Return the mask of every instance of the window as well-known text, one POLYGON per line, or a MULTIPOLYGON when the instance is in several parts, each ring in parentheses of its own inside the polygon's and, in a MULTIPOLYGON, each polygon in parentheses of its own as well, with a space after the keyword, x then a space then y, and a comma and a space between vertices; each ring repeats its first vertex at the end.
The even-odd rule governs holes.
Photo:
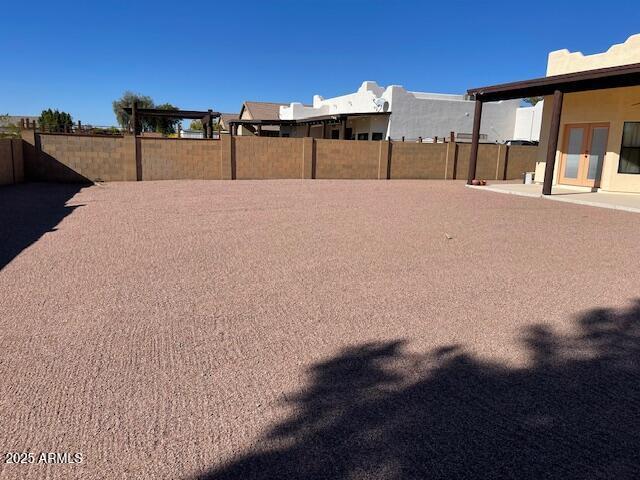
POLYGON ((357 140, 366 140, 370 139, 367 137, 369 137, 368 133, 358 133, 357 136, 357 140))
POLYGON ((372 140, 375 141, 379 141, 383 140, 383 133, 379 132, 376 132, 372 133, 372 140))
POLYGON ((621 147, 618 173, 631 174, 640 174, 640 122, 625 122, 623 129, 622 145, 621 147))

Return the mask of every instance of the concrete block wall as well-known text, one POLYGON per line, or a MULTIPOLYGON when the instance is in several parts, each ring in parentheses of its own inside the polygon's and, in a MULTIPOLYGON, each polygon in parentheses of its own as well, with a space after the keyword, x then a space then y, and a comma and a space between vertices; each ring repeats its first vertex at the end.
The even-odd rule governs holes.
POLYGON ((138 139, 140 152, 142 180, 200 179, 205 180, 219 180, 223 178, 222 169, 222 142, 200 139, 147 138, 143 137, 138 139))
POLYGON ((315 144, 316 170, 315 179, 379 179, 380 165, 380 142, 368 141, 359 141, 316 139, 315 144))
POLYGON ((394 142, 392 146, 391 179, 444 179, 447 168, 447 160, 448 144, 428 144, 401 142, 394 142))
MULTIPOLYGON (((506 145, 484 144, 480 144, 478 151, 478 159, 476 169, 476 178, 488 180, 510 180, 522 178, 522 175, 514 176, 517 169, 513 168, 507 170, 507 175, 505 178, 505 163, 510 156, 508 152, 517 147, 507 147, 506 145)), ((471 144, 458 144, 456 178, 463 179, 467 177, 471 144)), ((537 151, 537 147, 533 146, 518 147, 537 151)), ((530 168, 535 169, 535 155, 532 159, 530 168)))
POLYGON ((233 138, 236 161, 236 179, 281 179, 304 178, 305 170, 305 162, 304 149, 305 143, 303 138, 282 138, 264 137, 238 136, 233 138))
MULTIPOLYGON (((38 133, 31 130, 24 130, 14 149, 24 161, 24 176, 21 169, 22 161, 15 162, 17 177, 38 181, 56 181, 67 182, 193 179, 277 179, 281 178, 354 179, 467 179, 470 144, 443 143, 435 144, 381 141, 357 141, 302 138, 282 138, 222 135, 219 140, 136 137, 129 135, 112 137, 38 133)), ((523 173, 535 169, 537 147, 480 144, 478 155, 477 178, 489 180, 520 179, 523 173)), ((7 182, 9 177, 6 148, 5 142, 5 150, 0 151, 0 181, 7 182)))
POLYGON ((22 182, 24 179, 24 172, 23 155, 22 140, 18 139, 0 139, 0 185, 8 185, 22 182))
POLYGON ((121 136, 96 136, 53 134, 33 134, 32 145, 29 139, 25 139, 35 151, 25 157, 27 176, 30 180, 43 181, 70 182, 97 181, 118 181, 135 180, 135 153, 133 149, 133 136, 129 139, 121 136))
POLYGON ((517 179, 522 178, 524 173, 534 171, 537 159, 537 147, 525 146, 510 146, 508 150, 507 158, 506 179, 517 179))

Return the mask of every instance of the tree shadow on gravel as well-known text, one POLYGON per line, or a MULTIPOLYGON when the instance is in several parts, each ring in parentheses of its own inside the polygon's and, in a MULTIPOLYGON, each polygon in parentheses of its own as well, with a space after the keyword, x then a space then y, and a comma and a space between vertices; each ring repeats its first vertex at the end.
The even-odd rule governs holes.
POLYGON ((449 346, 423 356, 409 355, 401 342, 360 345, 310 369, 310 385, 289 400, 297 413, 265 434, 255 448, 220 468, 207 472, 196 478, 209 480, 238 479, 414 479, 493 478, 536 479, 637 478, 640 469, 640 303, 637 299, 628 310, 595 309, 577 320, 578 334, 570 336, 557 334, 540 325, 526 330, 523 341, 531 359, 527 368, 513 368, 477 359, 458 346, 449 346))
POLYGON ((44 233, 53 231, 58 224, 77 207, 65 205, 68 201, 86 185, 78 184, 41 184, 36 183, 12 185, 0 188, 0 271, 25 249, 38 240, 44 233))

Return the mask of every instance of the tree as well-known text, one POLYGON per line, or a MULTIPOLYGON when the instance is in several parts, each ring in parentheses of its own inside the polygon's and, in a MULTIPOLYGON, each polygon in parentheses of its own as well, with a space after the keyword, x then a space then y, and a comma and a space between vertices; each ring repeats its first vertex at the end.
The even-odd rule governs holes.
MULTIPOLYGON (((167 103, 156 105, 151 97, 129 91, 125 91, 120 99, 113 101, 112 105, 114 113, 120 126, 125 129, 130 127, 130 115, 124 111, 124 108, 131 107, 135 101, 138 108, 172 110, 179 110, 179 108, 167 103)), ((138 120, 141 131, 154 132, 161 133, 165 135, 176 133, 176 128, 180 122, 180 118, 143 117, 138 120)))
POLYGON ((21 129, 17 124, 11 122, 11 118, 8 114, 0 115, 0 138, 19 138, 21 129))
MULTIPOLYGON (((153 131, 166 135, 176 133, 176 128, 180 121, 180 118, 160 117, 153 117, 148 119, 149 123, 153 126, 153 131)), ((165 103, 154 107, 157 109, 173 111, 177 111, 178 108, 168 103, 165 103)))
MULTIPOLYGON (((112 107, 118 123, 124 129, 129 128, 130 122, 130 115, 123 110, 126 107, 131 107, 134 102, 137 102, 138 108, 154 108, 154 103, 151 97, 126 90, 120 98, 112 102, 112 107)), ((150 119, 143 119, 140 124, 143 131, 151 131, 155 130, 153 125, 148 121, 150 119)))
POLYGON ((73 125, 73 121, 71 115, 65 111, 61 112, 58 110, 47 109, 42 111, 38 121, 41 128, 45 128, 52 131, 62 132, 66 129, 71 129, 73 125))
POLYGON ((203 125, 201 120, 193 120, 190 122, 190 126, 189 129, 192 130, 203 131, 204 129, 203 125))
POLYGON ((544 97, 540 96, 535 96, 537 97, 532 97, 524 98, 523 101, 530 104, 530 105, 535 106, 538 102, 542 101, 544 97))

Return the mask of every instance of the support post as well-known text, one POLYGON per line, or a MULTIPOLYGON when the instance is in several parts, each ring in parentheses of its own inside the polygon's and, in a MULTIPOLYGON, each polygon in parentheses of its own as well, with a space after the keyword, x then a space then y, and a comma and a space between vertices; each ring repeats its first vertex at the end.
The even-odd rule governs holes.
POLYGON ((262 126, 263 125, 259 124, 257 126, 257 136, 262 136, 262 126))
POLYGON ((134 101, 132 105, 131 124, 132 132, 133 134, 134 152, 136 168, 136 181, 142 181, 142 169, 141 152, 141 148, 140 139, 137 138, 138 130, 137 107, 137 102, 134 101))
POLYGON ((327 138, 327 121, 323 121, 322 124, 322 138, 325 139, 327 138))
POLYGON ((212 138, 212 122, 211 117, 209 114, 205 119, 205 124, 203 125, 204 135, 204 139, 208 139, 212 138))
POLYGON ((473 124, 472 139, 469 161, 469 167, 467 183, 470 185, 475 178, 476 174, 476 170, 481 122, 482 110, 482 101, 477 99, 476 98, 473 124))
POLYGON ((346 124, 347 122, 346 117, 343 117, 340 122, 339 139, 344 140, 346 135, 346 124))
POLYGON ((210 109, 208 109, 208 131, 209 135, 208 137, 209 139, 213 139, 213 111, 210 109))
POLYGON ((141 139, 134 135, 133 136, 134 146, 134 150, 136 169, 136 181, 143 181, 142 159, 141 144, 141 139))
POLYGON ((551 195, 553 178, 559 133, 563 99, 563 92, 556 90, 553 97, 553 107, 548 144, 545 169, 545 174, 542 193, 545 195, 551 195))
POLYGON ((134 136, 138 134, 137 127, 137 102, 134 101, 132 105, 131 124, 132 132, 134 136))
POLYGON ((230 152, 231 176, 231 180, 236 180, 237 176, 237 167, 235 153, 235 139, 233 135, 231 135, 229 144, 230 146, 230 152))
POLYGON ((312 124, 308 123, 306 125, 305 135, 306 137, 310 137, 311 135, 311 125, 312 124))

